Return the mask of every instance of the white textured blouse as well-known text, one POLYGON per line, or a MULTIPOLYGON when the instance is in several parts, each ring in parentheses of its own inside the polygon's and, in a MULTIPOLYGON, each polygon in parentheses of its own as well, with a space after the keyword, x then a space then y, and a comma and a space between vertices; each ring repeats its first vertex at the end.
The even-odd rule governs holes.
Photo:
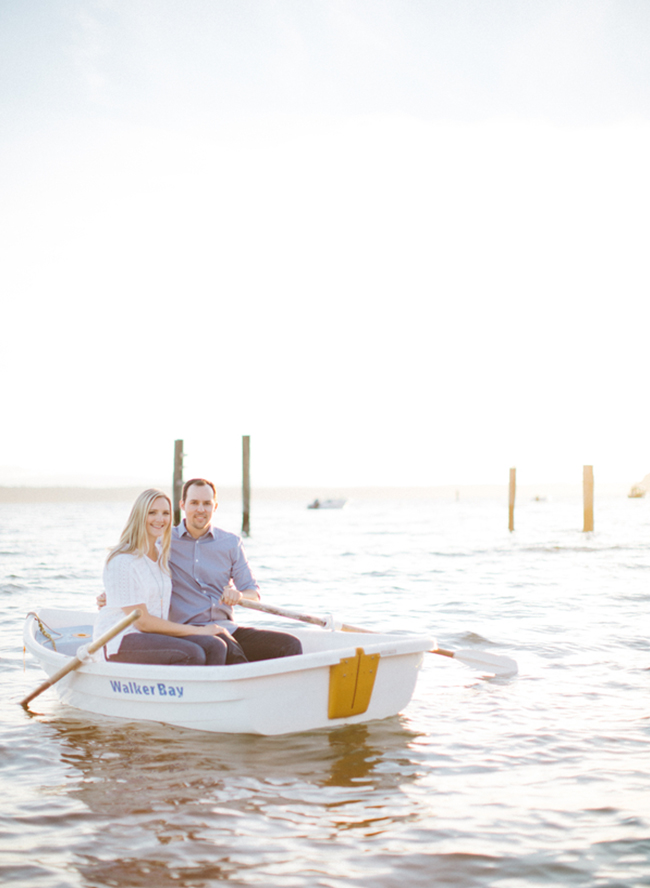
MULTIPOLYGON (((171 593, 171 576, 161 568, 160 562, 154 562, 146 556, 139 556, 131 554, 119 554, 110 559, 104 568, 103 579, 106 595, 106 606, 101 609, 96 619, 93 636, 95 640, 124 617, 123 607, 129 607, 144 603, 150 615, 167 619, 169 612, 171 593)), ((140 631, 132 625, 106 644, 106 657, 118 652, 123 636, 129 633, 140 631)))

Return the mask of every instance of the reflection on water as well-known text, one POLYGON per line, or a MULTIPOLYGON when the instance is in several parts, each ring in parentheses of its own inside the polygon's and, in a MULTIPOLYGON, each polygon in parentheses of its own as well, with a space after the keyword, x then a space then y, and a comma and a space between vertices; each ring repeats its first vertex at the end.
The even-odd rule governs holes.
MULTIPOLYGON (((411 754, 411 744, 419 735, 406 727, 399 718, 288 737, 221 736, 144 723, 119 722, 93 717, 65 716, 43 720, 51 750, 57 749, 66 773, 68 799, 81 803, 88 813, 83 822, 102 838, 99 844, 74 838, 74 867, 90 885, 202 885, 217 881, 235 882, 253 861, 281 859, 285 876, 291 869, 293 842, 313 841, 314 832, 322 840, 343 831, 360 830, 364 836, 376 835, 398 822, 417 817, 417 807, 406 797, 399 803, 404 787, 415 780, 419 769, 411 754), (126 836, 130 854, 124 854, 126 836)), ((62 834, 73 825, 62 817, 62 834)), ((51 788, 42 786, 44 799, 51 788)))
POLYGON ((195 787, 198 793, 227 779, 230 784, 239 781, 281 785, 299 780, 313 787, 362 787, 374 790, 397 787, 412 776, 404 765, 409 764, 409 745, 419 734, 405 727, 399 718, 281 737, 259 737, 255 735, 217 735, 150 723, 112 721, 84 715, 79 717, 49 718, 45 723, 59 741, 61 761, 81 772, 83 783, 74 791, 92 810, 105 812, 105 805, 117 804, 128 809, 127 799, 134 802, 143 782, 160 799, 172 798, 179 787, 195 787), (124 784, 116 801, 115 784, 124 784), (396 768, 384 767, 395 761, 396 768))
POLYGON ((375 766, 382 758, 382 750, 369 744, 369 728, 365 725, 354 725, 335 731, 328 735, 328 741, 332 753, 330 766, 331 770, 330 775, 323 785, 333 786, 350 786, 357 785, 373 786, 373 773, 375 766))

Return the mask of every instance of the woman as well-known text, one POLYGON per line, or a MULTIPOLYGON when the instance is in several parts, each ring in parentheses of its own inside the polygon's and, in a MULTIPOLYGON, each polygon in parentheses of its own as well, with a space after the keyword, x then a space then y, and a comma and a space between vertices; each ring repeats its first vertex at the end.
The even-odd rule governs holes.
POLYGON ((171 594, 171 581, 168 563, 171 538, 172 507, 169 497, 160 490, 147 489, 137 497, 118 543, 109 553, 103 575, 107 605, 101 608, 94 627, 94 638, 98 637, 137 607, 143 616, 104 646, 104 656, 108 661, 147 664, 204 665, 224 665, 228 651, 228 633, 214 624, 195 626, 176 623, 167 619, 171 594))

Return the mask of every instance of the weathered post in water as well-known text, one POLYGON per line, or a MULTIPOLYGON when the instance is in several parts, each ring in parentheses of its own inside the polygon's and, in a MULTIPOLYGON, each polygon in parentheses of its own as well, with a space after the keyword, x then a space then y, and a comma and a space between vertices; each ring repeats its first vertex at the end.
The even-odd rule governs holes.
POLYGON ((515 503, 516 481, 516 468, 510 468, 509 485, 509 531, 514 531, 514 509, 515 503))
POLYGON ((250 532, 250 436, 242 436, 243 484, 242 482, 243 504, 243 509, 242 532, 243 536, 249 536, 250 532))
POLYGON ((180 503, 182 494, 183 478, 183 440, 176 440, 174 450, 174 465, 172 490, 173 496, 173 522, 174 526, 179 525, 181 520, 180 503))
POLYGON ((583 532, 594 531, 594 483, 593 466, 584 465, 583 468, 583 490, 584 512, 584 523, 583 532))

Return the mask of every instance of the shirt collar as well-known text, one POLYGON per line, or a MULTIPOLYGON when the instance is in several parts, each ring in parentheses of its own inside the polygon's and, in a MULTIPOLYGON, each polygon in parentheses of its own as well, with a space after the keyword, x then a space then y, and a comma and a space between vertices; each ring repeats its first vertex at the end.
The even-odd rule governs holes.
MULTIPOLYGON (((186 527, 185 519, 182 519, 179 525, 178 525, 172 529, 177 538, 181 539, 184 538, 188 538, 197 541, 189 532, 186 527)), ((214 540, 215 536, 215 528, 211 524, 207 532, 198 539, 202 539, 210 535, 214 540)))

